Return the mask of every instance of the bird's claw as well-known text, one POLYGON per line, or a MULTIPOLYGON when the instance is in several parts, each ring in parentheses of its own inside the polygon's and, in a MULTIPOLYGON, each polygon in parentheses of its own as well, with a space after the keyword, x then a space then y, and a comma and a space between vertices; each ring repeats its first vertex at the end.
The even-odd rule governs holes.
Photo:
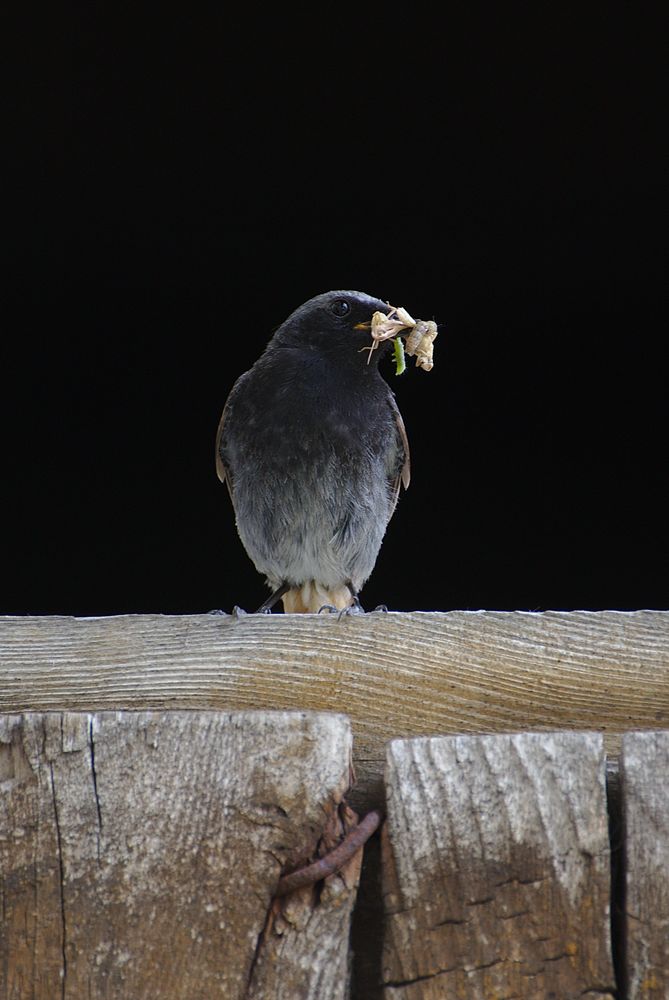
POLYGON ((362 614, 366 614, 357 596, 353 594, 352 604, 344 608, 340 609, 330 604, 325 604, 320 607, 318 613, 319 614, 324 611, 337 614, 338 620, 345 616, 362 614))
POLYGON ((363 614, 366 614, 357 596, 354 595, 351 605, 344 608, 340 609, 332 605, 326 604, 319 609, 319 614, 326 609, 329 613, 336 613, 339 621, 344 616, 363 614))
POLYGON ((349 607, 343 610, 348 614, 365 614, 365 612, 356 593, 353 592, 352 603, 349 607))

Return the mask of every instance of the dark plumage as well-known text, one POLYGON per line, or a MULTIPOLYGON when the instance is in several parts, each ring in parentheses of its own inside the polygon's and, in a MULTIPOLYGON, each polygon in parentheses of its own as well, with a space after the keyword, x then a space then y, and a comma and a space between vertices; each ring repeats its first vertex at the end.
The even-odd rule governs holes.
POLYGON ((376 311, 390 312, 387 303, 357 291, 334 291, 319 295, 300 306, 277 330, 259 359, 233 386, 220 419, 216 445, 217 473, 230 489, 239 534, 246 551, 274 593, 261 610, 268 610, 282 595, 285 611, 318 611, 324 604, 343 609, 357 602, 357 594, 372 571, 389 520, 397 502, 400 485, 409 486, 409 449, 403 422, 391 390, 378 371, 379 358, 389 349, 386 341, 369 356, 371 315, 376 311))

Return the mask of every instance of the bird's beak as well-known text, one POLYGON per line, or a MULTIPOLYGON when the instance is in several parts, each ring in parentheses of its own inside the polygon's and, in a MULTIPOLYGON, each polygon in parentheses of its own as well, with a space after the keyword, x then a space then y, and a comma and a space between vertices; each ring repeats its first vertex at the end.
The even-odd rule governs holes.
MULTIPOLYGON (((373 325, 372 320, 364 322, 361 322, 355 325, 354 328, 356 330, 366 331, 371 329, 373 325)), ((386 305, 384 314, 388 316, 392 315, 395 310, 390 305, 386 305)), ((383 311, 381 310, 377 310, 374 315, 376 316, 383 311)), ((396 336, 396 333, 391 336, 396 336)))
MULTIPOLYGON (((398 327, 391 331, 386 331, 382 337, 377 339, 385 340, 394 339, 403 331, 403 327, 398 327)), ((373 325, 371 321, 369 322, 362 322, 355 325, 353 329, 355 330, 372 332, 371 331, 373 325)))

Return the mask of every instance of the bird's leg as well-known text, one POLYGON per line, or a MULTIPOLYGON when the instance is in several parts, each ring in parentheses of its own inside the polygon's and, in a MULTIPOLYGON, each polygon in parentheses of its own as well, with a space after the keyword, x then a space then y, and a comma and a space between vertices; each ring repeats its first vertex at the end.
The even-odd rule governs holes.
POLYGON ((360 602, 358 595, 358 590, 353 585, 351 581, 347 581, 346 585, 351 593, 352 599, 352 603, 350 607, 344 610, 348 613, 359 614, 364 614, 365 612, 360 602))
POLYGON ((266 601, 257 609, 256 614, 267 614, 271 613, 271 610, 276 604, 290 588, 290 584, 285 582, 278 587, 278 589, 274 591, 266 601))

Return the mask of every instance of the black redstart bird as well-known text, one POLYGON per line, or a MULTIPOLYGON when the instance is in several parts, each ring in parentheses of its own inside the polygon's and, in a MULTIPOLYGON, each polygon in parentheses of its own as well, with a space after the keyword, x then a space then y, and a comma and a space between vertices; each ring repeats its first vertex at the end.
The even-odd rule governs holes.
POLYGON ((409 485, 409 449, 405 429, 392 392, 378 370, 379 359, 390 348, 387 340, 371 353, 370 321, 375 312, 391 313, 391 306, 378 299, 357 291, 333 291, 313 297, 292 313, 274 334, 257 363, 237 380, 229 394, 219 425, 216 443, 217 474, 229 488, 241 540, 256 569, 264 576, 273 593, 258 611, 267 612, 282 598, 285 612, 318 612, 322 607, 360 609, 358 594, 373 569, 387 525, 397 503, 400 487, 409 485))

